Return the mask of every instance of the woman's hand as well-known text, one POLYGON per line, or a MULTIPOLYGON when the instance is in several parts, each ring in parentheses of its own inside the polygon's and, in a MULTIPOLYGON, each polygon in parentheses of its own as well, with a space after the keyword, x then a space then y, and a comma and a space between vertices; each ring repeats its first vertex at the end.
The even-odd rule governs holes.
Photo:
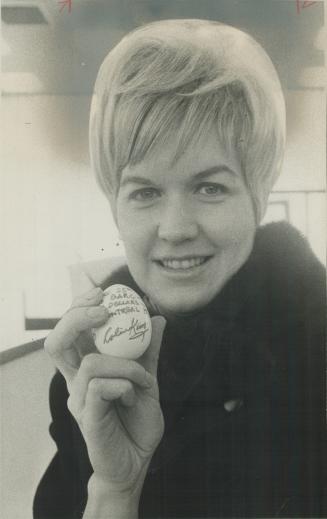
POLYGON ((108 311, 101 305, 103 294, 102 289, 94 289, 75 300, 72 306, 49 335, 45 343, 45 348, 65 378, 69 392, 68 407, 78 423, 86 443, 91 464, 94 470, 91 485, 107 489, 108 495, 123 496, 139 496, 149 462, 162 436, 164 428, 163 418, 159 402, 159 394, 156 376, 158 359, 165 322, 161 316, 152 318, 152 339, 148 349, 138 362, 121 358, 96 353, 90 332, 90 328, 102 325, 108 318, 108 311), (90 345, 94 352, 89 354, 90 345))

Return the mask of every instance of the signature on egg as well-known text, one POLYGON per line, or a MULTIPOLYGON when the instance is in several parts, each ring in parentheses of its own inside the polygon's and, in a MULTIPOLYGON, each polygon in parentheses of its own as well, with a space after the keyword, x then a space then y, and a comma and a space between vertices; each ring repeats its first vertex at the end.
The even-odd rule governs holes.
POLYGON ((146 334, 149 330, 145 322, 141 322, 133 317, 130 326, 126 328, 116 327, 113 331, 113 327, 109 327, 106 332, 104 338, 104 344, 108 343, 116 337, 118 337, 124 334, 128 334, 129 341, 141 337, 143 341, 146 334))

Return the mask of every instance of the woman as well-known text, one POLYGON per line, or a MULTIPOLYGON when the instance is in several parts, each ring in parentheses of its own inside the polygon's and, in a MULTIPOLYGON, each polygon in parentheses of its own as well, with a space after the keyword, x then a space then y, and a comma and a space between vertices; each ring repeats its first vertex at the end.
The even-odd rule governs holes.
POLYGON ((34 505, 35 518, 57 518, 210 517, 314 517, 323 516, 324 374, 324 271, 304 239, 286 223, 259 227, 271 188, 281 168, 285 139, 285 110, 281 87, 273 65, 261 47, 244 32, 215 22, 195 20, 175 20, 152 23, 128 34, 107 57, 99 71, 90 121, 91 159, 125 245, 128 267, 115 272, 102 286, 76 299, 44 344, 59 370, 51 383, 50 402, 53 420, 50 431, 59 449, 38 487, 34 505), (89 330, 104 323, 109 316, 102 304, 103 288, 115 283, 127 284, 145 298, 154 318, 151 346, 137 362, 96 353, 89 330))

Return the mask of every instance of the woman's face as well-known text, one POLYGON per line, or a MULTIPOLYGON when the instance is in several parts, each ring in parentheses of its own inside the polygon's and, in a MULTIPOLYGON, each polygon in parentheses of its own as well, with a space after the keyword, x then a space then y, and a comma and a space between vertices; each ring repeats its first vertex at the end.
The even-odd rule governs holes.
POLYGON ((171 158, 175 147, 173 140, 162 146, 158 153, 133 166, 126 167, 123 171, 114 212, 121 237, 124 243, 129 267, 132 275, 139 286, 165 315, 190 313, 209 303, 247 259, 252 248, 255 230, 255 221, 251 198, 244 183, 240 167, 234 154, 227 153, 217 140, 216 133, 212 131, 197 142, 191 145, 175 164, 171 166, 171 158))

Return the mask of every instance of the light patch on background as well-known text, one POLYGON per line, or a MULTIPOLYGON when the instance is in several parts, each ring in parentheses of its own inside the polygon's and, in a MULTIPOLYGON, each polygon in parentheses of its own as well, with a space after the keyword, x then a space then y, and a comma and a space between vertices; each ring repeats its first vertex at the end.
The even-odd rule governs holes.
POLYGON ((17 94, 22 93, 26 94, 31 93, 41 93, 43 90, 43 85, 40 80, 35 74, 29 73, 10 73, 6 72, 8 73, 2 75, 2 89, 4 94, 9 93, 14 89, 17 94))

